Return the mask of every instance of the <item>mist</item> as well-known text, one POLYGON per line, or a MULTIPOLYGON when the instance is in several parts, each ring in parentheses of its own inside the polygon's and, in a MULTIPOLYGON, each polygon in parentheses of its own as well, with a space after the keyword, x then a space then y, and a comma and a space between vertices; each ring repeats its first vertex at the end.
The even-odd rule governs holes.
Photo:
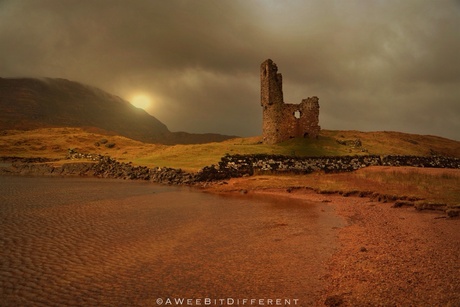
POLYGON ((365 131, 386 130, 435 135, 460 140, 460 13, 460 5, 458 1, 268 1, 161 1, 139 0, 130 1, 50 0, 2 0, 0 4, 0 69, 1 77, 58 77, 93 85, 128 100, 141 93, 150 96, 151 105, 145 110, 167 125, 170 130, 197 133, 209 132, 245 136, 260 135, 262 126, 260 100, 259 65, 269 57, 274 61, 282 74, 285 102, 298 103, 304 98, 318 95, 320 104, 320 124, 323 129, 360 130, 365 131))

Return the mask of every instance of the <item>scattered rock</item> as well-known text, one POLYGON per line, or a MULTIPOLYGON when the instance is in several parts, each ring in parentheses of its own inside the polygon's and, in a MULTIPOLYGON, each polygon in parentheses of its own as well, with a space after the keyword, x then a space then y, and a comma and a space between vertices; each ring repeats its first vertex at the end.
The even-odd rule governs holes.
POLYGON ((417 201, 414 206, 416 210, 420 210, 418 211, 425 210, 444 211, 446 210, 446 204, 438 203, 434 203, 421 201, 417 201))
POLYGON ((414 205, 414 203, 410 201, 398 200, 393 204, 392 208, 393 206, 393 208, 408 207, 413 207, 414 205))
POLYGON ((453 218, 453 217, 457 217, 460 216, 460 209, 447 209, 446 212, 447 216, 453 218))
POLYGON ((360 139, 356 139, 355 141, 354 139, 354 144, 352 144, 356 147, 361 147, 362 145, 362 143, 360 139))
POLYGON ((358 195, 358 196, 362 198, 365 197, 370 197, 368 196, 372 195, 373 192, 369 191, 360 191, 358 195))
POLYGON ((358 148, 362 146, 362 141, 360 139, 350 140, 344 140, 336 139, 336 142, 341 145, 354 147, 357 148, 358 148))
POLYGON ((342 305, 344 302, 344 300, 342 296, 340 295, 334 295, 332 296, 328 296, 325 301, 324 304, 329 307, 333 307, 342 305))
POLYGON ((353 196, 359 196, 360 194, 360 192, 355 190, 350 190, 352 191, 347 191, 342 193, 342 196, 346 197, 353 196))

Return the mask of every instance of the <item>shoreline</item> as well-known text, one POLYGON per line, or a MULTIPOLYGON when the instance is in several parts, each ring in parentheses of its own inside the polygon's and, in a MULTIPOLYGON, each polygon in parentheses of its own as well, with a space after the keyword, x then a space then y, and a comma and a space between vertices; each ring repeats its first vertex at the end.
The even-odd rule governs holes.
MULTIPOLYGON (((316 190, 305 185, 300 188, 268 188, 250 187, 249 180, 270 180, 265 178, 244 177, 192 186, 198 190, 209 193, 224 194, 258 194, 270 196, 295 198, 330 206, 335 214, 346 221, 346 225, 338 230, 338 248, 328 263, 328 272, 324 277, 323 284, 327 285, 321 298, 317 303, 318 306, 392 305, 447 306, 460 306, 460 281, 457 277, 460 267, 460 219, 449 217, 439 211, 420 212, 411 207, 395 207, 396 200, 373 198, 369 194, 358 197, 359 193, 320 193, 316 190)), ((72 177, 97 178, 93 176, 81 176, 77 173, 72 177)), ((58 176, 71 177, 67 174, 58 176)))
POLYGON ((394 203, 375 201, 369 198, 353 196, 346 197, 338 194, 319 194, 311 190, 303 190, 288 192, 284 189, 274 189, 224 192, 216 185, 202 189, 210 193, 230 193, 257 194, 300 199, 332 207, 334 213, 346 221, 346 225, 338 230, 338 241, 339 247, 328 263, 328 273, 324 278, 326 287, 316 306, 385 306, 389 305, 402 306, 414 305, 421 306, 460 306, 460 281, 457 276, 460 269, 460 231, 460 219, 447 217, 435 211, 420 212, 408 207, 394 207, 394 203))

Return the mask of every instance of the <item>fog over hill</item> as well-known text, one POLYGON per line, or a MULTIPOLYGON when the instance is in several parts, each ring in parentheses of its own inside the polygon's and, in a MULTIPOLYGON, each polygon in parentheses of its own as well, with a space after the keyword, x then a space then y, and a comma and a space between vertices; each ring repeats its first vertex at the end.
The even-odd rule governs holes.
POLYGON ((191 134, 184 132, 170 132, 166 125, 153 116, 117 96, 108 93, 95 87, 63 79, 57 79, 45 78, 41 79, 25 78, 0 78, 0 129, 5 130, 13 129, 26 130, 47 127, 81 127, 89 129, 96 129, 101 132, 120 135, 144 142, 170 144, 179 144, 202 143, 225 140, 232 137, 215 134, 191 134))
POLYGON ((383 1, 341 0, 291 1, 261 0, 250 1, 216 0, 187 1, 181 0, 156 1, 148 0, 121 1, 61 0, 0 0, 0 76, 12 78, 54 76, 93 85, 130 101, 140 93, 150 98, 151 104, 144 109, 165 123, 171 131, 184 131, 196 133, 212 132, 249 137, 260 134, 262 123, 260 100, 260 63, 269 58, 276 62, 283 76, 284 101, 299 104, 303 98, 319 96, 321 127, 333 130, 394 131, 425 135, 432 134, 460 141, 460 0, 433 1, 427 0, 383 1))

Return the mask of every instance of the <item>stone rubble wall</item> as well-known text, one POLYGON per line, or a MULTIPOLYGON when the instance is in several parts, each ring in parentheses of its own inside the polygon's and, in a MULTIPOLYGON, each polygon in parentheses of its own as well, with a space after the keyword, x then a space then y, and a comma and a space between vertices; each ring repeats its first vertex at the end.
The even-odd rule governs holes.
POLYGON ((318 171, 322 171, 326 173, 341 172, 347 172, 370 166, 404 166, 460 169, 460 159, 456 158, 437 156, 424 157, 418 156, 401 156, 397 155, 387 156, 366 155, 360 156, 312 157, 293 157, 277 155, 271 155, 257 154, 255 155, 225 155, 218 164, 219 165, 207 167, 201 170, 202 174, 200 178, 204 179, 218 180, 222 180, 236 177, 249 176, 256 174, 269 174, 283 173, 306 174, 318 171))
POLYGON ((42 175, 63 176, 92 176, 102 178, 109 178, 152 181, 152 182, 177 185, 186 184, 190 185, 207 182, 227 180, 231 178, 250 176, 257 174, 278 174, 283 173, 306 174, 321 171, 326 173, 347 172, 370 166, 407 166, 418 167, 451 168, 460 169, 460 159, 440 156, 421 157, 417 156, 378 156, 374 155, 358 156, 314 157, 292 157, 288 156, 259 154, 251 155, 225 155, 217 165, 206 166, 196 173, 189 173, 179 169, 164 167, 149 168, 145 166, 135 166, 131 163, 120 162, 108 156, 89 154, 84 154, 69 150, 68 160, 88 160, 92 162, 71 162, 56 166, 46 161, 27 158, 16 158, 8 157, 2 160, 7 166, 0 167, 0 174, 42 175))
POLYGON ((11 175, 53 176, 89 176, 103 178, 141 180, 167 184, 192 184, 195 180, 196 174, 185 172, 179 169, 164 167, 149 168, 145 166, 135 166, 131 163, 120 162, 108 156, 104 156, 95 154, 83 154, 69 149, 69 154, 67 158, 72 161, 61 165, 53 165, 53 161, 30 158, 8 157, 2 159, 2 167, 0 167, 0 174, 11 175), (81 162, 77 160, 89 160, 92 162, 81 162))
POLYGON ((145 166, 135 166, 131 163, 120 162, 108 156, 82 154, 75 152, 69 152, 68 159, 90 159, 97 162, 88 171, 84 172, 96 177, 107 178, 125 179, 136 180, 146 180, 159 183, 174 184, 192 184, 195 180, 195 174, 185 172, 180 169, 177 169, 165 167, 161 167, 149 168, 145 166))

